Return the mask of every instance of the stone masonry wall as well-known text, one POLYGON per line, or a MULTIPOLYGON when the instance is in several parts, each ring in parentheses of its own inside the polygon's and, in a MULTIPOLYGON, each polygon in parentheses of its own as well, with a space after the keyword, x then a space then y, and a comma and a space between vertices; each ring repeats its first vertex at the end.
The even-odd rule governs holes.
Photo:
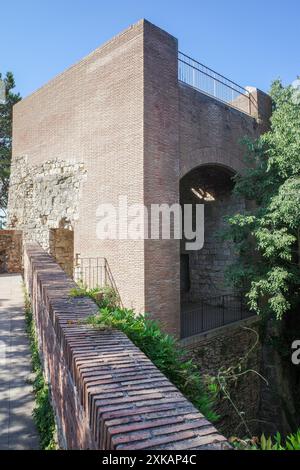
POLYGON ((16 273, 20 273, 23 269, 22 262, 22 232, 15 230, 0 230, 0 272, 16 273))
POLYGON ((23 231, 24 241, 38 241, 45 250, 50 251, 50 229, 55 228, 73 228, 78 216, 78 209, 81 185, 85 176, 84 165, 56 159, 48 161, 42 164, 32 165, 26 156, 13 159, 12 174, 10 183, 9 200, 8 204, 9 220, 8 225, 12 228, 16 227, 23 231))
POLYGON ((193 301, 197 301, 201 299, 221 295, 233 293, 233 287, 227 284, 225 277, 226 270, 234 261, 236 254, 234 245, 228 241, 221 239, 221 233, 225 227, 224 214, 229 215, 237 213, 243 209, 243 203, 235 197, 225 194, 216 201, 205 204, 204 222, 205 226, 204 245, 202 249, 189 252, 190 264, 190 276, 191 286, 188 295, 188 300, 193 301))
POLYGON ((71 277, 73 277, 74 267, 74 232, 71 230, 63 228, 59 228, 50 230, 49 245, 49 252, 65 272, 71 277))
MULTIPOLYGON (((261 372, 262 346, 260 339, 260 326, 258 318, 252 318, 236 324, 227 326, 211 332, 182 340, 181 344, 187 350, 187 357, 191 357, 198 365, 202 376, 217 378, 219 372, 235 366, 235 374, 243 373, 235 380, 226 380, 226 388, 234 404, 241 413, 246 422, 252 436, 258 435, 261 430, 260 413, 260 398, 263 381, 254 371, 261 372), (246 358, 241 363, 241 369, 236 368, 241 358, 246 358), (250 371, 243 374, 246 370, 250 371)), ((234 436, 244 437, 248 432, 229 399, 225 398, 224 393, 220 393, 217 402, 216 411, 221 418, 217 425, 227 437, 234 436)))
POLYGON ((221 449, 229 448, 225 439, 164 376, 138 348, 122 333, 116 330, 97 330, 81 322, 96 311, 96 305, 88 298, 70 298, 70 289, 76 285, 37 243, 25 245, 25 256, 24 265, 26 285, 31 297, 34 317, 38 333, 39 346, 46 377, 50 385, 51 393, 58 429, 59 444, 62 448, 71 449, 131 450, 146 449, 172 450, 221 449))
POLYGON ((233 184, 232 179, 233 173, 229 173, 217 166, 201 166, 191 172, 182 179, 180 185, 180 200, 182 205, 187 204, 193 205, 193 222, 195 227, 195 205, 199 202, 191 188, 206 190, 215 200, 201 201, 204 205, 204 246, 199 250, 187 250, 185 237, 181 243, 181 255, 188 258, 189 282, 182 291, 181 301, 199 301, 200 299, 232 293, 234 288, 228 285, 225 274, 227 269, 234 261, 237 254, 234 244, 222 237, 226 224, 224 217, 243 211, 245 205, 242 199, 232 193, 233 184))

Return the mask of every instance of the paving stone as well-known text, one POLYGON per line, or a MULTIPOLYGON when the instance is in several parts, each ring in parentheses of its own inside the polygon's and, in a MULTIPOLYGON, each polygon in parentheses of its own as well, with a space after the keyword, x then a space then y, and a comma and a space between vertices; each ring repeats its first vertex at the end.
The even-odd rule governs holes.
POLYGON ((32 414, 34 403, 34 397, 32 391, 32 385, 27 381, 31 376, 31 371, 29 342, 25 330, 23 303, 22 280, 21 276, 17 274, 0 274, 0 281, 0 394, 0 450, 19 450, 38 449, 38 435, 33 421, 32 414))

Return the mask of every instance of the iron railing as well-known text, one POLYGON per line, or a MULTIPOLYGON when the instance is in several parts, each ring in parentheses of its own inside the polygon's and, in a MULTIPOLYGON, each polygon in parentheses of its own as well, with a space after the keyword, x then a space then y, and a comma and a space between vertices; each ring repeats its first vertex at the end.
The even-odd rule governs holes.
POLYGON ((183 82, 204 93, 213 97, 249 114, 251 113, 251 105, 250 94, 248 90, 239 85, 185 54, 179 51, 178 56, 178 79, 183 82))
POLYGON ((184 338, 198 334, 230 324, 250 317, 254 315, 247 307, 243 296, 235 295, 223 295, 221 296, 204 299, 196 303, 188 303, 181 306, 181 337, 184 338))
POLYGON ((76 283, 80 283, 89 288, 94 288, 98 287, 111 286, 117 293, 117 289, 107 260, 103 257, 91 257, 83 258, 77 255, 74 262, 74 273, 73 277, 76 283))
POLYGON ((106 259, 101 257, 87 258, 82 258, 77 255, 74 265, 74 278, 75 282, 84 284, 87 288, 104 287, 107 283, 107 278, 106 259))

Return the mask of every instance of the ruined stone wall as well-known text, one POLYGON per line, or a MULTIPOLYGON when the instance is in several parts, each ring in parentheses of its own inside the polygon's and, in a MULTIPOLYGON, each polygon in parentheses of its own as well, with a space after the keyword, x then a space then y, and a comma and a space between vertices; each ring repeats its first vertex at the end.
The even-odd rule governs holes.
POLYGON ((23 269, 22 262, 22 232, 15 230, 0 230, 0 272, 16 273, 20 273, 23 269))
POLYGON ((58 228, 56 229, 51 229, 49 239, 49 252, 64 271, 71 277, 73 277, 74 269, 74 233, 72 230, 63 228, 58 228))
POLYGON ((47 161, 41 164, 33 165, 26 156, 13 159, 10 186, 8 208, 9 217, 8 226, 22 230, 25 241, 38 241, 45 250, 50 251, 50 230, 54 228, 68 228, 73 229, 75 223, 78 219, 79 207, 79 201, 81 185, 85 177, 84 165, 80 163, 74 163, 57 159, 47 161))
MULTIPOLYGON (((217 378, 219 371, 223 372, 232 366, 236 377, 222 382, 225 386, 230 398, 245 420, 252 436, 258 435, 261 430, 262 424, 260 420, 260 403, 261 389, 264 384, 262 379, 254 371, 261 372, 262 360, 262 353, 261 332, 259 320, 255 317, 235 324, 220 328, 214 331, 182 340, 181 344, 187 350, 187 357, 193 358, 198 365, 202 375, 214 380, 218 385, 217 378), (241 370, 237 367, 241 358, 246 358, 241 363, 241 370), (238 378, 237 374, 245 372, 249 371, 238 378)), ((218 394, 216 402, 216 411, 221 418, 217 425, 227 437, 236 435, 242 437, 249 433, 230 400, 222 392, 218 394)))

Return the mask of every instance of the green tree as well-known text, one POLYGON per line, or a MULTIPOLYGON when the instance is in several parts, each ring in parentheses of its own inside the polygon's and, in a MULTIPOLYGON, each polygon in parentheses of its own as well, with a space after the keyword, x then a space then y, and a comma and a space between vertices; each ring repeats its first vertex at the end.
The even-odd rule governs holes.
POLYGON ((15 88, 15 83, 13 75, 11 72, 7 72, 3 80, 0 72, 0 83, 3 94, 0 98, 0 223, 6 213, 8 194, 9 177, 10 173, 12 142, 12 109, 14 104, 21 100, 20 93, 14 93, 11 91, 15 88))
POLYGON ((247 157, 253 163, 244 176, 236 177, 235 193, 252 202, 248 204, 248 210, 244 213, 227 218, 229 229, 226 236, 235 242, 240 256, 238 260, 230 269, 228 275, 232 283, 246 290, 249 306, 255 312, 280 319, 288 312, 296 311, 299 301, 300 269, 300 108, 299 91, 291 86, 284 87, 280 81, 274 81, 270 94, 273 100, 273 109, 270 130, 255 141, 246 140, 247 157))
POLYGON ((292 86, 284 87, 280 81, 274 81, 270 92, 273 102, 270 130, 255 141, 246 139, 246 155, 251 167, 244 175, 237 177, 234 192, 245 199, 247 208, 244 212, 228 218, 228 230, 225 236, 234 241, 239 255, 235 264, 230 267, 228 274, 229 280, 245 292, 250 308, 262 317, 260 325, 261 358, 260 373, 268 382, 261 382, 259 411, 258 413, 261 430, 269 435, 277 431, 287 434, 297 430, 300 420, 300 401, 297 391, 300 385, 300 371, 291 363, 291 344, 300 334, 299 297, 300 273, 300 106, 299 91, 292 86))

